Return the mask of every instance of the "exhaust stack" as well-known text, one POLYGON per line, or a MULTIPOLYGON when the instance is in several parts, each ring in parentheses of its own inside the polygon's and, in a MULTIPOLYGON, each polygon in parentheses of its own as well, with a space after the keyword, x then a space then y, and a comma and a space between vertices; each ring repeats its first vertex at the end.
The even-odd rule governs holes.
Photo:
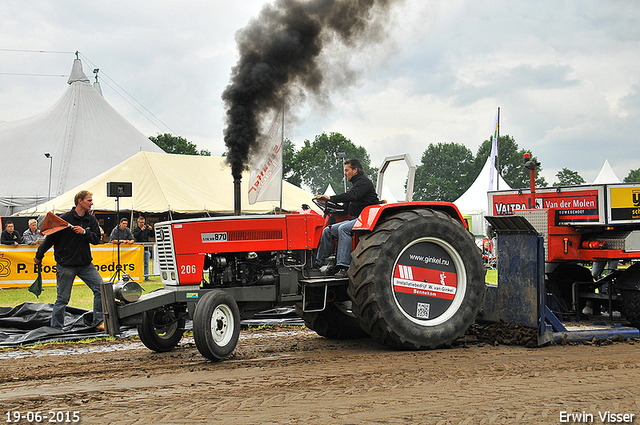
POLYGON ((235 178, 234 181, 234 215, 237 216, 241 215, 241 179, 239 178, 235 178))

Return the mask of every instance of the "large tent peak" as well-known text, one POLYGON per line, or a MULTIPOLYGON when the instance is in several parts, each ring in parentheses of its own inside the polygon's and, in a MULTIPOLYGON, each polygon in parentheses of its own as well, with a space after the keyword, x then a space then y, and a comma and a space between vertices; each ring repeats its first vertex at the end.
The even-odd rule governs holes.
POLYGON ((90 81, 83 71, 82 66, 80 59, 74 59, 70 76, 68 80, 68 85, 77 82, 84 82, 89 83, 90 81))

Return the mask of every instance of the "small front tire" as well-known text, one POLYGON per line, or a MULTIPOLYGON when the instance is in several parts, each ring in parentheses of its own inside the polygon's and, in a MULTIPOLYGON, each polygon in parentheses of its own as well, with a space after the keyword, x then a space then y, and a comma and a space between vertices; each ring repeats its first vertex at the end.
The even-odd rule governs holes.
POLYGON ((228 294, 219 290, 213 290, 205 294, 198 303, 194 312, 193 325, 194 339, 199 352, 205 357, 213 361, 223 360, 231 356, 238 342, 240 329, 240 315, 238 307, 234 299, 228 294))

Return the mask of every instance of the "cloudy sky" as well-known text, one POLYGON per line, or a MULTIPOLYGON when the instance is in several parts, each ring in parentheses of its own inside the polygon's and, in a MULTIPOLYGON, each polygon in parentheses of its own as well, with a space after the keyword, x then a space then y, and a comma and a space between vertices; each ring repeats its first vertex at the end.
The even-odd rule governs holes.
MULTIPOLYGON (((404 0, 379 22, 387 28, 387 37, 351 50, 343 46, 328 46, 325 62, 329 64, 327 81, 340 77, 340 69, 355 71, 350 86, 326 91, 323 99, 312 99, 296 107, 296 121, 284 133, 298 145, 322 132, 338 132, 367 149, 376 166, 389 154, 409 153, 417 164, 429 143, 455 142, 464 144, 475 153, 480 143, 491 135, 497 107, 501 109, 501 133, 513 136, 521 148, 530 149, 540 159, 548 183, 556 181, 555 174, 564 167, 576 171, 590 183, 607 158, 620 180, 640 165, 640 3, 635 1, 518 1, 404 0)), ((172 131, 219 156, 223 151, 224 107, 221 97, 238 57, 234 34, 260 13, 264 0, 109 1, 31 1, 5 0, 0 3, 0 120, 11 121, 34 116, 54 104, 63 95, 75 52, 79 50, 86 74, 91 77, 93 68, 99 68, 104 96, 121 114, 147 136, 172 131)))

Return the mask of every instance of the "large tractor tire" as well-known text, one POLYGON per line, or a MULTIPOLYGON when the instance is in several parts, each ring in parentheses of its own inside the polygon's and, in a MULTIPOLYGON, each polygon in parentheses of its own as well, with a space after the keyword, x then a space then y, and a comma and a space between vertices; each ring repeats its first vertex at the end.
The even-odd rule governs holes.
POLYGON ((414 350, 435 348, 450 345, 454 340, 463 335, 474 321, 481 306, 485 290, 485 272, 480 249, 476 245, 473 237, 460 222, 445 213, 428 209, 415 209, 404 211, 386 218, 369 234, 361 238, 359 244, 353 253, 349 274, 350 282, 348 292, 353 302, 353 310, 363 326, 374 340, 393 348, 414 350))
POLYGON ((210 360, 215 361, 223 360, 231 356, 238 342, 240 329, 240 315, 238 307, 232 296, 220 290, 212 290, 204 295, 197 304, 194 312, 193 323, 194 340, 197 348, 202 355, 210 360))
POLYGON ((163 352, 172 351, 182 338, 185 326, 185 320, 178 306, 170 305, 146 311, 142 314, 142 322, 137 328, 139 336, 143 344, 148 348, 157 352, 163 352))
POLYGON ((351 310, 352 301, 347 301, 343 302, 328 302, 324 310, 317 312, 303 312, 301 303, 296 304, 296 312, 304 321, 306 327, 314 331, 319 335, 326 338, 339 340, 368 338, 369 334, 362 329, 358 320, 351 310))
POLYGON ((620 288, 622 299, 621 307, 623 316, 635 327, 640 329, 640 263, 636 263, 623 272, 621 276, 617 279, 617 283, 620 288), (637 289, 631 289, 635 287, 637 289))

